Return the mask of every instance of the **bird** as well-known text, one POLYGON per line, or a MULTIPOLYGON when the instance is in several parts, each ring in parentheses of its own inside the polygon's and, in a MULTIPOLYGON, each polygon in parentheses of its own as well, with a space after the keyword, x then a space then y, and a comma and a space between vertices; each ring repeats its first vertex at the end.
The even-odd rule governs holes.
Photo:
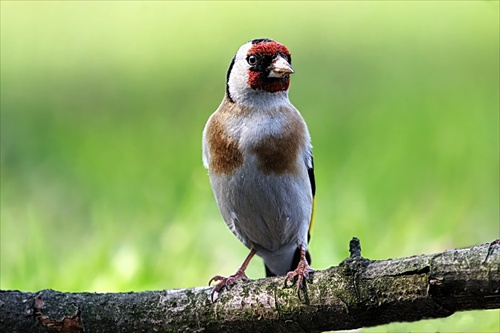
POLYGON ((264 261, 266 276, 285 276, 285 285, 297 283, 297 293, 301 291, 314 272, 310 265, 311 259, 308 248, 313 222, 316 190, 311 140, 307 125, 300 113, 291 103, 288 96, 291 75, 295 72, 291 65, 291 54, 285 45, 268 38, 252 39, 240 47, 230 63, 226 78, 225 94, 220 105, 209 118, 203 130, 202 146, 203 164, 208 170, 209 179, 220 212, 229 229, 250 251, 243 263, 234 274, 227 277, 216 275, 208 283, 216 282, 211 295, 213 301, 216 294, 240 281, 249 280, 244 271, 256 253, 264 261))

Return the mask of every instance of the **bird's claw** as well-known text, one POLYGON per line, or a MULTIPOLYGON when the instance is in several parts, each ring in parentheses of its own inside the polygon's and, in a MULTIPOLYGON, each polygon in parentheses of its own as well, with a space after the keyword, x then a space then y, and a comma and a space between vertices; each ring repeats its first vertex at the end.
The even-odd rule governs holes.
POLYGON ((209 282, 210 286, 212 282, 216 282, 219 281, 214 287, 211 294, 211 301, 214 302, 214 297, 215 293, 220 293, 224 288, 228 289, 238 281, 245 281, 249 280, 249 279, 244 272, 238 272, 234 274, 227 277, 225 277, 218 275, 214 276, 209 282))
POLYGON ((299 299, 301 299, 300 292, 303 288, 305 292, 306 285, 304 281, 312 282, 311 280, 312 276, 315 271, 308 265, 307 261, 303 260, 305 261, 300 261, 298 266, 295 270, 288 272, 285 278, 285 288, 290 287, 297 281, 297 291, 299 299), (286 283, 291 280, 292 282, 290 286, 286 283))

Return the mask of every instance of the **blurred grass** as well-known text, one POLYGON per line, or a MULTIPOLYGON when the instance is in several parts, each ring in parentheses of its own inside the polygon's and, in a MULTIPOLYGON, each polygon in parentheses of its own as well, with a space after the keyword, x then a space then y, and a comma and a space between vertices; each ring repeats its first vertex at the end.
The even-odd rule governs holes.
MULTIPOLYGON (((315 269, 337 265, 347 254, 348 241, 354 236, 361 238, 364 256, 374 259, 429 253, 479 244, 499 237, 499 6, 497 1, 461 2, 271 2, 127 2, 1 2, 1 223, 0 284, 2 289, 38 290, 45 288, 72 291, 115 291, 177 288, 204 285, 213 274, 231 274, 248 252, 226 228, 217 210, 201 159, 201 132, 206 120, 223 98, 225 71, 237 47, 255 37, 271 37, 287 45, 292 51, 295 70, 290 95, 308 123, 313 140, 318 185, 316 222, 311 245, 315 269)), ((499 331, 499 310, 459 313, 447 319, 388 325, 365 331, 405 331, 499 331)), ((262 263, 255 259, 248 271, 250 277, 263 277, 262 263)))

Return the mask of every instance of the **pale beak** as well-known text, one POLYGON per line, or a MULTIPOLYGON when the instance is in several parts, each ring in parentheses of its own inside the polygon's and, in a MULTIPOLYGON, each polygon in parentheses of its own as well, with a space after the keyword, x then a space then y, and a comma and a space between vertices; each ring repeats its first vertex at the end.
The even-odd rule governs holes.
POLYGON ((280 55, 279 54, 275 61, 271 64, 270 68, 270 72, 268 76, 268 78, 282 78, 290 74, 294 74, 294 71, 290 64, 289 64, 287 60, 280 55))

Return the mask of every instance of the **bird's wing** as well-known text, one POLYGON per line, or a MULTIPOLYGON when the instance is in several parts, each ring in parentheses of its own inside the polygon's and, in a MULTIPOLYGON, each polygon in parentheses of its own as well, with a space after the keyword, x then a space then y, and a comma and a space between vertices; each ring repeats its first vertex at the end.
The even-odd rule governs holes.
POLYGON ((309 168, 307 169, 311 187, 313 200, 312 203, 312 211, 310 221, 308 237, 308 241, 309 241, 313 226, 314 222, 315 201, 315 196, 316 188, 314 170, 314 166, 312 153, 311 152, 307 167, 309 168))

